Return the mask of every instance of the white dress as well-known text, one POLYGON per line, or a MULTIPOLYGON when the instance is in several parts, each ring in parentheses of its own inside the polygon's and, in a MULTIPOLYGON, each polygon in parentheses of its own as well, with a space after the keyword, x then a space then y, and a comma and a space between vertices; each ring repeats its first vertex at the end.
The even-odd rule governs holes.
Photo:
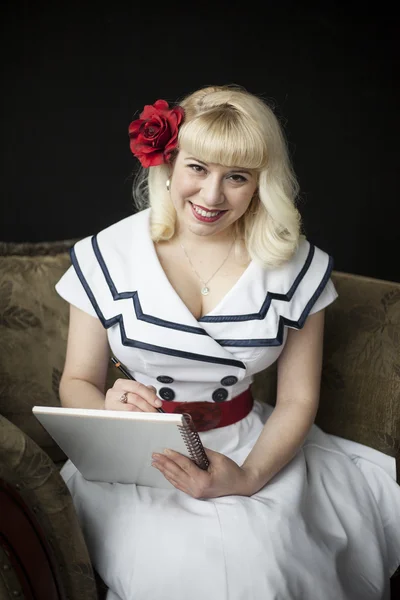
MULTIPOLYGON (((61 471, 74 500, 94 566, 109 588, 107 600, 389 600, 389 578, 400 563, 400 487, 396 484, 394 459, 372 449, 325 433, 314 425, 294 459, 253 497, 231 496, 199 501, 179 491, 131 485, 87 482, 69 461, 61 471)), ((214 310, 197 321, 171 286, 159 262, 149 234, 149 208, 77 243, 71 253, 73 265, 56 285, 57 292, 70 303, 99 318, 107 329, 111 350, 139 382, 154 385, 164 400, 226 402, 248 389, 255 374, 275 362, 284 348, 288 327, 301 328, 308 315, 324 308, 338 297, 330 277, 333 262, 327 254, 303 239, 294 257, 279 269, 263 269, 253 262, 214 310)), ((256 401, 250 414, 238 423, 199 434, 205 446, 220 452, 241 464, 252 448, 273 408, 256 401)))

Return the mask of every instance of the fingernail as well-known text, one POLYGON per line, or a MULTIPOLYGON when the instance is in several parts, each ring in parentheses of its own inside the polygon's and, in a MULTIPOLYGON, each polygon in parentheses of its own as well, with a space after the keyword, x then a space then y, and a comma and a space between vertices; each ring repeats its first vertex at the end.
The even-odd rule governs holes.
POLYGON ((169 449, 165 449, 164 452, 164 454, 169 455, 171 454, 169 449))
POLYGON ((150 385, 147 386, 147 387, 155 392, 156 392, 156 388, 154 386, 150 385))
POLYGON ((162 401, 158 399, 156 400, 155 401, 155 406, 160 407, 162 406, 162 401))

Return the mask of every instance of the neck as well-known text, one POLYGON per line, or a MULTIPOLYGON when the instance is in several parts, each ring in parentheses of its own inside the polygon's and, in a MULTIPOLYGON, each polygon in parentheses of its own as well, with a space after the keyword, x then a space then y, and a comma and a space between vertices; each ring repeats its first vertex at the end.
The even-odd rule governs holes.
POLYGON ((186 228, 178 227, 176 229, 175 236, 181 244, 186 245, 189 247, 194 247, 201 246, 203 249, 208 248, 213 249, 226 247, 232 244, 235 238, 234 229, 230 227, 218 233, 209 235, 200 235, 193 232, 186 228))

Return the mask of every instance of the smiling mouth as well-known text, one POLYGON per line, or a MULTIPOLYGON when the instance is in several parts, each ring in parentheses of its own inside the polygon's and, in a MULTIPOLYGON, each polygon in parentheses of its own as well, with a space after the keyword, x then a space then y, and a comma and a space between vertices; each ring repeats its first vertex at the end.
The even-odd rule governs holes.
POLYGON ((208 219, 215 219, 223 214, 228 211, 224 210, 208 211, 199 206, 196 205, 191 202, 190 203, 191 205, 194 213, 199 216, 208 219))

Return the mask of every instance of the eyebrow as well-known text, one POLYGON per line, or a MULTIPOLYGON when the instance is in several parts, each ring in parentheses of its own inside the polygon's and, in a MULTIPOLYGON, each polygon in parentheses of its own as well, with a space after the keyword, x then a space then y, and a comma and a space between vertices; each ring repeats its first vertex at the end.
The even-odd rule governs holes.
MULTIPOLYGON (((241 173, 245 173, 251 175, 252 175, 252 172, 250 170, 241 168, 232 167, 231 166, 230 171, 241 173)), ((195 160, 195 161, 200 163, 205 166, 208 166, 208 164, 194 157, 187 157, 183 160, 195 160)))

